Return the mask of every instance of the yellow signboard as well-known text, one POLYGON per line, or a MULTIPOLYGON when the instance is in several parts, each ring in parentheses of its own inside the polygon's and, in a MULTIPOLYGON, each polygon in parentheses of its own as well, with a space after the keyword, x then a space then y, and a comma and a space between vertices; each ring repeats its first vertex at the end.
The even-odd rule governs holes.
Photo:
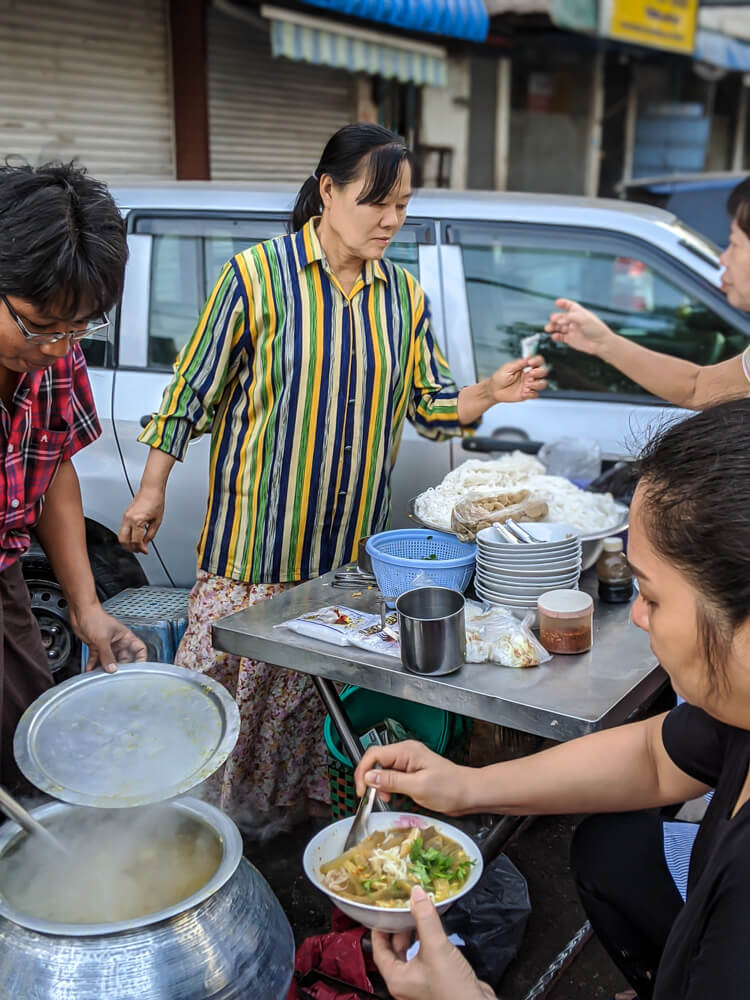
POLYGON ((614 38, 659 49, 685 53, 690 53, 694 50, 698 0, 612 0, 612 11, 609 35, 614 38))

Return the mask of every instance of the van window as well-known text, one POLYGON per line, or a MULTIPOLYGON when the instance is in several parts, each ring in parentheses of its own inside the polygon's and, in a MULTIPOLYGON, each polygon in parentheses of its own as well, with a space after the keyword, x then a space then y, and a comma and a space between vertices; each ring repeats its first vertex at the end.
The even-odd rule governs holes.
MULTIPOLYGON (((499 365, 520 355, 522 337, 542 331, 557 298, 574 299, 599 315, 613 330, 651 349, 703 365, 712 364, 738 354, 747 344, 747 335, 713 310, 684 285, 689 278, 668 275, 652 263, 633 255, 633 243, 624 241, 622 247, 601 248, 583 230, 578 239, 568 231, 564 240, 545 231, 537 234, 504 235, 500 228, 490 233, 487 226, 472 233, 471 227, 462 223, 453 233, 459 234, 464 266, 477 378, 488 377, 499 365)), ((591 395, 608 394, 648 396, 647 392, 605 362, 555 343, 544 335, 539 345, 551 369, 549 388, 571 394, 591 395)))
MULTIPOLYGON (((193 332, 201 309, 225 263, 237 253, 258 242, 283 234, 286 230, 286 219, 248 221, 225 219, 155 219, 145 218, 138 221, 137 232, 151 232, 153 239, 152 247, 148 341, 148 364, 150 368, 169 368, 193 332)), ((407 230, 404 241, 394 242, 386 254, 419 278, 418 244, 407 230)))
POLYGON ((285 229, 285 219, 193 218, 178 216, 169 218, 140 218, 135 231, 151 233, 152 241, 148 338, 148 364, 150 368, 169 368, 194 330, 200 311, 224 264, 236 253, 258 242, 282 234, 285 229))
POLYGON ((83 339, 79 342, 83 352, 88 368, 108 368, 112 363, 113 352, 112 348, 117 319, 117 305, 110 310, 108 314, 110 322, 109 327, 105 330, 97 332, 90 336, 83 339))
POLYGON ((389 247, 386 253, 386 257, 390 258, 412 274, 418 282, 420 275, 419 266, 419 248, 416 242, 394 242, 389 247))

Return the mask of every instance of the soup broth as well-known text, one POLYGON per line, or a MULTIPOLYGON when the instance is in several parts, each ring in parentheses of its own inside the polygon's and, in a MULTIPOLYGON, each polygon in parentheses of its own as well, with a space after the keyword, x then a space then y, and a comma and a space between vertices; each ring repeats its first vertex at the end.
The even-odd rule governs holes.
POLYGON ((177 809, 159 806, 142 809, 106 810, 75 809, 44 824, 70 853, 61 855, 33 836, 22 836, 0 857, 0 893, 15 909, 30 916, 55 922, 85 924, 112 923, 146 916, 178 903, 199 890, 217 872, 222 856, 222 841, 210 827, 177 809))
POLYGON ((333 893, 353 902, 390 908, 408 908, 412 887, 420 884, 438 904, 459 892, 468 878, 474 863, 459 844, 429 826, 424 829, 414 828, 395 828, 374 833, 337 858, 321 866, 324 885, 333 893))

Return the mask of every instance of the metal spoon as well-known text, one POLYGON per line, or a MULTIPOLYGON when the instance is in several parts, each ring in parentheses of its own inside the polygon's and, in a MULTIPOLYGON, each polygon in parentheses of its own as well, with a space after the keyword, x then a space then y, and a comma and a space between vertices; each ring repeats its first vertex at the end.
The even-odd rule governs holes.
MULTIPOLYGON (((377 790, 376 786, 371 786, 360 800, 359 805, 345 842, 344 847, 344 852, 349 850, 365 838, 368 834, 368 819, 373 807, 377 790)), ((381 764, 375 763, 375 769, 381 769, 381 764)))
POLYGON ((536 543, 538 540, 534 538, 523 528, 511 518, 507 518, 505 524, 509 531, 524 543, 536 543))
POLYGON ((37 836, 44 840, 46 844, 64 855, 69 855, 69 852, 63 843, 59 841, 56 837, 41 824, 7 792, 4 788, 0 787, 0 809, 11 819, 20 825, 28 834, 37 836))
POLYGON ((502 522, 496 522, 492 525, 504 539, 505 541, 516 545, 520 544, 519 539, 509 531, 502 522))

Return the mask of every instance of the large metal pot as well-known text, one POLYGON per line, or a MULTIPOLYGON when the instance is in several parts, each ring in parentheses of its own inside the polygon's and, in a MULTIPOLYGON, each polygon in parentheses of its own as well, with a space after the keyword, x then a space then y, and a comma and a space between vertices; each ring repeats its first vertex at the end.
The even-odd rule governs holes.
MULTIPOLYGON (((59 1000, 62 996, 85 1000, 267 1000, 285 997, 293 971, 294 943, 291 929, 281 907, 262 875, 242 857, 242 841, 237 827, 224 813, 197 799, 185 798, 169 802, 169 808, 180 810, 209 827, 221 842, 222 855, 218 870, 199 891, 177 905, 138 920, 99 925, 50 923, 18 912, 0 896, 0 978, 2 996, 26 1000, 59 1000)), ((0 827, 0 857, 26 835, 13 823, 0 827)), ((79 808, 65 803, 50 803, 32 812, 41 823, 79 808)))

